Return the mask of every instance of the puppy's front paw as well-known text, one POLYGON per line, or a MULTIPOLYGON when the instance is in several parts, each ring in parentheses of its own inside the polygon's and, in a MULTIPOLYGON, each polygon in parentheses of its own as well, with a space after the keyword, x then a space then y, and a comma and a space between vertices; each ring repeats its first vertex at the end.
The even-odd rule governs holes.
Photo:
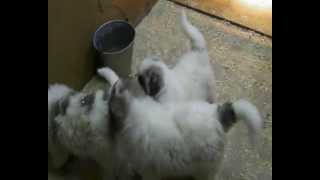
POLYGON ((106 80, 111 84, 115 83, 119 78, 117 74, 110 68, 108 67, 103 67, 105 68, 101 68, 97 70, 98 75, 99 75, 106 80))
POLYGON ((98 75, 99 75, 104 78, 106 78, 108 75, 109 74, 114 72, 108 67, 103 67, 105 68, 101 68, 97 70, 98 75))

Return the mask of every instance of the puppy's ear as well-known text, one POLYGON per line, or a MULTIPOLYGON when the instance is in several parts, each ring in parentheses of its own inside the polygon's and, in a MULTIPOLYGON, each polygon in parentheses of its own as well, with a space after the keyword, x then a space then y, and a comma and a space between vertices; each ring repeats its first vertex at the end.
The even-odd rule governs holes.
POLYGON ((144 73, 139 74, 138 79, 139 83, 143 89, 146 94, 150 96, 155 97, 160 91, 163 88, 164 84, 163 76, 163 72, 161 68, 157 66, 150 66, 148 69, 143 72, 144 73))
POLYGON ((67 112, 67 108, 69 107, 70 101, 70 96, 66 97, 65 97, 61 99, 58 103, 59 108, 59 112, 61 115, 65 115, 67 112))
POLYGON ((145 94, 149 95, 150 93, 149 85, 148 82, 148 78, 145 73, 142 73, 138 75, 138 81, 143 90, 144 90, 145 94))

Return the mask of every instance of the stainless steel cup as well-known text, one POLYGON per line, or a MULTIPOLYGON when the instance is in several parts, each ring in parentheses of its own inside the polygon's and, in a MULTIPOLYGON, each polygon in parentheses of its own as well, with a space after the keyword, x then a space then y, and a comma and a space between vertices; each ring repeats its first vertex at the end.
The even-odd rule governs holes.
POLYGON ((131 72, 132 58, 133 47, 135 35, 135 30, 128 22, 120 20, 114 20, 107 22, 99 27, 94 34, 93 39, 93 45, 97 52, 99 56, 98 60, 102 66, 107 66, 114 70, 119 76, 124 77, 129 76, 131 72))

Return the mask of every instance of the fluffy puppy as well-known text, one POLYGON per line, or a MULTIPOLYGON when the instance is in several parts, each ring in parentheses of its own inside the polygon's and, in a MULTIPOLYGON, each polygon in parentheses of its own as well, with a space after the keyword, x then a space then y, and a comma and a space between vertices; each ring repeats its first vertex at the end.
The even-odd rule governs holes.
POLYGON ((49 87, 48 94, 48 130, 50 130, 50 137, 48 134, 48 139, 52 139, 56 142, 55 146, 50 146, 49 151, 51 152, 59 147, 60 153, 56 157, 64 157, 70 154, 72 154, 83 159, 91 159, 96 161, 101 167, 103 179, 113 180, 114 179, 135 179, 134 173, 130 170, 128 165, 119 161, 114 152, 113 143, 110 137, 113 128, 109 121, 108 106, 108 97, 109 92, 100 90, 93 93, 86 93, 71 91, 64 85, 49 87), (64 153, 64 156, 59 155, 64 153))
POLYGON ((207 180, 215 175, 222 159, 226 140, 226 134, 233 125, 240 119, 245 121, 249 130, 251 136, 255 136, 261 128, 262 120, 256 107, 247 101, 241 100, 231 103, 226 103, 222 105, 196 101, 169 103, 162 104, 156 101, 149 96, 143 95, 141 88, 136 81, 132 80, 118 80, 112 89, 109 103, 111 120, 117 128, 112 137, 113 137, 119 156, 132 164, 135 169, 142 175, 144 180, 157 180, 168 177, 179 177, 190 176, 198 180, 207 180))
POLYGON ((203 36, 199 30, 189 22, 184 11, 182 11, 181 20, 181 25, 184 32, 191 41, 192 50, 180 57, 175 67, 171 69, 159 58, 155 57, 151 57, 144 59, 138 70, 138 80, 146 94, 161 102, 173 102, 189 100, 202 100, 210 103, 214 102, 215 94, 215 80, 213 71, 210 63, 205 40, 203 36))

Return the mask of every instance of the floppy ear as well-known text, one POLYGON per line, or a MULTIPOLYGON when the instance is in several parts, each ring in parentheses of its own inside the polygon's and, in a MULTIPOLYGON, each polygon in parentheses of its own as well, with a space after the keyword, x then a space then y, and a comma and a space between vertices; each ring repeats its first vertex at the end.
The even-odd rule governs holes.
POLYGON ((143 90, 144 90, 145 94, 149 95, 150 90, 148 89, 150 89, 148 83, 148 79, 145 74, 146 73, 142 73, 138 75, 138 81, 143 90))
POLYGON ((138 80, 140 85, 143 89, 146 94, 150 96, 154 97, 160 92, 164 85, 163 74, 163 73, 160 67, 156 66, 150 66, 150 67, 140 74, 138 76, 138 80))

